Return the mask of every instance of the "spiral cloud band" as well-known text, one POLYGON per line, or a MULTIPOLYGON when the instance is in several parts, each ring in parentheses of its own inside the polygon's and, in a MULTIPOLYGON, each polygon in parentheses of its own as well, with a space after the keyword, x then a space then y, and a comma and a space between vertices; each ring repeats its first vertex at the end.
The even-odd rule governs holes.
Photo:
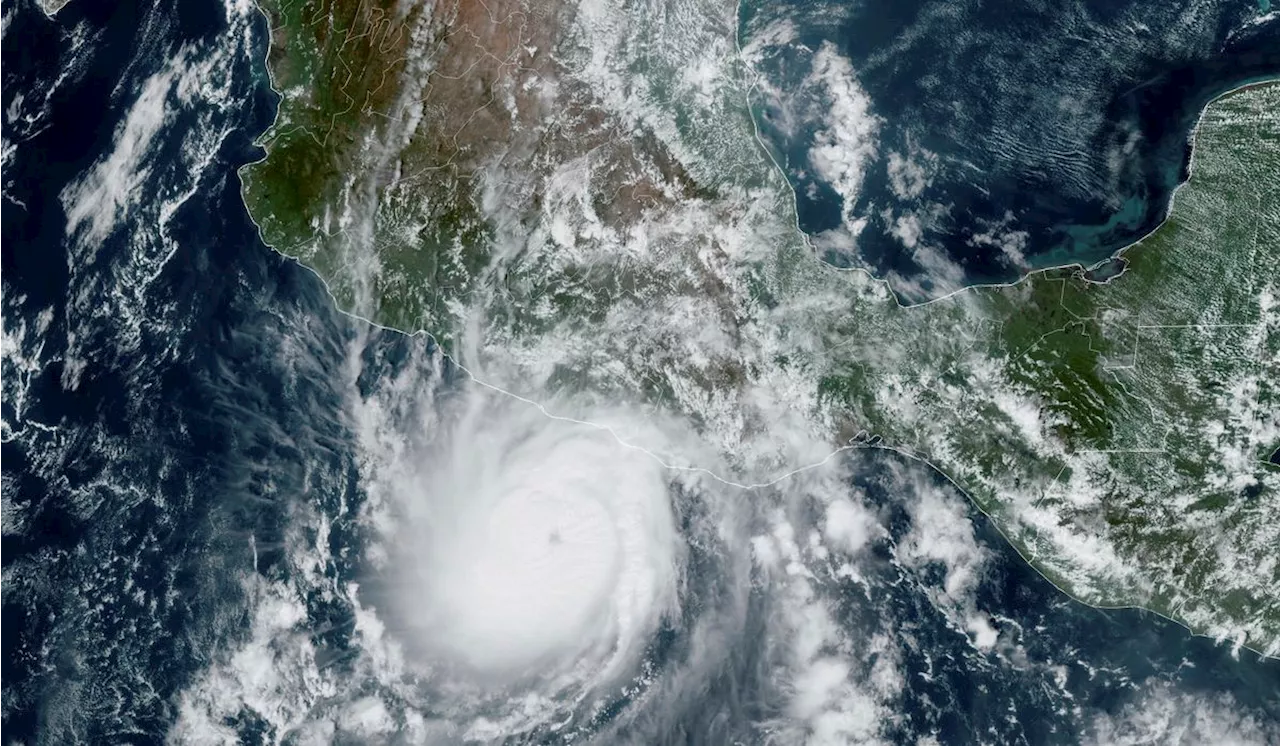
POLYGON ((520 402, 476 395, 433 436, 415 473, 397 488, 402 518, 396 552, 400 577, 396 602, 400 616, 430 660, 447 662, 488 681, 569 676, 567 683, 590 686, 615 679, 633 666, 660 621, 677 607, 680 541, 674 522, 666 472, 649 454, 621 446, 609 432, 590 426, 552 419, 520 402))

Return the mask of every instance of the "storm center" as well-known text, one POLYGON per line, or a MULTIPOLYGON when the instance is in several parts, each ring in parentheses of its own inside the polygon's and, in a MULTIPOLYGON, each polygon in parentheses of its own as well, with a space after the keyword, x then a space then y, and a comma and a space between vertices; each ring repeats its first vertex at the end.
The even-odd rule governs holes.
POLYGON ((540 657, 575 647, 579 631, 601 612, 618 571, 620 549, 611 515, 598 496, 588 493, 552 495, 536 489, 517 490, 481 511, 456 537, 460 551, 441 595, 442 613, 450 632, 444 637, 472 664, 485 669, 528 665, 540 657))

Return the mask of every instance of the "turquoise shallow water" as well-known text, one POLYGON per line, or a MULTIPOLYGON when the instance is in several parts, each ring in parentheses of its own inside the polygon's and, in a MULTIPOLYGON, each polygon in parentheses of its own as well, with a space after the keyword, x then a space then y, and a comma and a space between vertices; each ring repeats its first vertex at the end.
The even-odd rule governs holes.
POLYGON ((863 266, 890 280, 904 300, 923 300, 961 285, 1013 280, 1030 268, 1100 261, 1153 229, 1163 217, 1174 189, 1186 176, 1188 137, 1205 103, 1240 84, 1280 76, 1280 18, 1258 23, 1259 11, 1248 5, 1219 3, 1073 2, 1034 5, 1017 2, 806 2, 747 3, 742 6, 740 33, 745 47, 758 49, 759 71, 781 96, 760 95, 753 110, 763 136, 796 190, 799 221, 827 260, 840 266, 863 266), (835 58, 846 66, 853 86, 864 97, 873 132, 847 148, 863 173, 855 195, 842 195, 815 160, 815 146, 827 142, 842 116, 832 90, 818 70, 835 58), (856 238, 847 235, 852 224, 862 224, 856 238), (775 33, 785 23, 794 31, 788 36, 775 33))
MULTIPOLYGON (((8 165, 3 215, 4 317, 17 356, 31 363, 21 401, 4 391, 4 466, 3 727, 7 742, 31 744, 181 744, 171 731, 190 688, 216 662, 243 648, 263 602, 241 582, 247 576, 288 589, 304 609, 297 623, 271 640, 282 649, 292 635, 306 639, 315 661, 260 651, 252 666, 292 702, 311 702, 298 719, 331 725, 332 709, 377 698, 396 722, 442 714, 412 698, 413 686, 385 687, 359 659, 353 592, 367 538, 353 516, 367 495, 357 465, 358 439, 343 414, 352 387, 368 390, 392 381, 430 349, 426 340, 370 329, 337 312, 317 277, 262 245, 239 197, 235 168, 259 154, 249 144, 274 114, 261 59, 264 24, 253 26, 254 52, 226 60, 234 105, 214 111, 202 100, 171 110, 148 145, 141 201, 86 256, 68 237, 60 192, 105 154, 142 85, 186 48, 193 68, 216 57, 223 22, 218 2, 70 6, 54 23, 28 4, 14 10, 7 31, 26 43, 4 45, 5 109, 20 112, 51 90, 48 113, 27 130, 20 118, 5 120, 5 136, 20 144, 8 165), (326 517, 328 530, 311 557, 285 550, 309 513, 326 517), (224 133, 202 170, 182 169, 185 142, 207 130, 224 133), (126 270, 148 253, 176 249, 142 286, 126 270), (361 380, 345 379, 348 345, 367 334, 361 380), (162 198, 190 192, 175 214, 161 218, 162 198), (72 358, 85 363, 77 386, 64 384, 72 358), (334 686, 317 694, 307 683, 323 672, 334 686), (93 32, 83 45, 64 31, 79 26, 93 32), (159 225, 174 245, 160 245, 159 225)), ((1280 668, 1245 650, 1238 654, 1145 611, 1099 611, 1070 600, 1032 570, 964 497, 917 465, 888 452, 869 450, 846 456, 851 486, 865 493, 884 532, 868 544, 858 578, 833 571, 814 581, 848 639, 884 641, 866 665, 888 660, 897 683, 883 737, 892 743, 1078 743, 1109 721, 1169 704, 1206 709, 1238 735, 1280 736, 1280 668), (980 651, 957 622, 944 561, 906 567, 895 554, 926 516, 917 508, 922 491, 937 489, 959 532, 946 535, 983 556, 968 599, 999 628, 999 645, 980 651)), ((647 690, 620 697, 595 713, 574 713, 573 731, 544 729, 528 733, 521 743, 725 744, 777 744, 776 726, 791 715, 766 635, 768 613, 794 602, 761 586, 727 629, 732 654, 690 675, 688 661, 708 648, 688 633, 725 583, 727 557, 705 549, 691 553, 682 623, 662 628, 645 652, 647 690), (682 691, 679 704, 659 711, 647 691, 682 691)), ((226 681, 216 695, 236 704, 218 722, 230 743, 307 743, 305 730, 226 681)), ((331 743, 380 742, 338 729, 331 743)), ((679 530, 688 532, 699 506, 694 502, 679 530)), ((495 697, 497 714, 522 705, 495 697)), ((1165 742, 1140 729, 1140 716, 1128 734, 1165 742)), ((443 386, 466 382, 447 371, 443 386)))

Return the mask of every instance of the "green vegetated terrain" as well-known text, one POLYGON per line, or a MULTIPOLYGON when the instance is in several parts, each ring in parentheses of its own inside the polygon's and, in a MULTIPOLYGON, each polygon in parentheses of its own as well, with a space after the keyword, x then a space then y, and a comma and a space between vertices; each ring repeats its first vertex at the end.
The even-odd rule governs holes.
POLYGON ((272 157, 245 170, 246 198, 251 211, 267 235, 282 251, 315 259, 322 233, 335 228, 326 224, 325 212, 339 195, 348 176, 358 175, 353 167, 370 132, 379 129, 379 117, 391 108, 404 66, 405 27, 391 15, 395 6, 379 7, 364 0, 283 0, 259 3, 273 26, 269 66, 274 84, 283 96, 277 120, 265 139, 272 157))
POLYGON ((1280 86, 1268 85, 1232 93, 1209 106, 1197 131, 1193 177, 1177 194, 1171 216, 1157 231, 1124 253, 1128 270, 1105 285, 1088 281, 1078 269, 1039 273, 1012 287, 973 289, 961 300, 905 310, 887 325, 902 335, 920 334, 912 366, 867 366, 878 357, 876 339, 846 359, 846 382, 824 382, 891 444, 925 456, 970 492, 1032 561, 1062 586, 1097 604, 1144 604, 1192 625, 1275 651, 1280 637, 1280 526, 1280 470, 1266 461, 1280 441, 1280 309, 1276 304, 1280 286, 1280 86))
MULTIPOLYGON (((472 201, 465 175, 456 165, 460 150, 455 129, 466 125, 466 116, 429 116, 440 110, 427 81, 445 47, 451 19, 432 18, 428 6, 377 0, 261 0, 273 32, 267 67, 281 99, 276 122, 261 139, 270 156, 242 170, 245 202, 268 243, 319 271, 341 305, 349 309, 377 298, 378 315, 405 327, 439 326, 449 294, 438 291, 444 286, 460 293, 480 266, 472 247, 483 244, 487 230, 472 201)), ((454 102, 464 111, 470 102, 459 95, 454 102)), ((446 86, 435 98, 451 98, 446 86)))
MULTIPOLYGON (((614 224, 635 219, 650 205, 700 191, 699 187, 651 134, 630 131, 602 110, 591 89, 563 73, 556 51, 564 7, 554 1, 526 5, 520 0, 450 0, 434 5, 396 3, 389 0, 261 0, 272 29, 268 68, 281 98, 277 121, 260 139, 269 157, 242 170, 245 200, 267 243, 307 264, 324 277, 339 303, 399 329, 430 329, 447 347, 464 321, 462 312, 495 253, 519 253, 529 220, 556 198, 556 186, 531 180, 528 175, 578 158, 591 164, 582 176, 596 190, 590 208, 614 224), (512 212, 503 222, 492 219, 496 207, 512 212)), ((547 297, 571 303, 586 268, 562 273, 547 297)))
MULTIPOLYGON (((264 2, 275 29, 269 65, 282 97, 279 120, 264 137, 268 158, 244 170, 246 202, 269 244, 317 269, 343 307, 405 331, 427 330, 450 351, 472 312, 473 288, 482 288, 485 344, 501 344, 530 371, 549 370, 527 378, 559 393, 579 387, 680 411, 719 444, 769 436, 767 426, 726 431, 734 409, 777 379, 804 390, 813 430, 838 447, 861 433, 926 459, 969 493, 1028 560, 1070 593, 1094 604, 1143 605, 1209 633, 1280 653, 1280 471, 1265 460, 1280 443, 1280 286, 1280 85, 1262 85, 1232 93, 1210 104, 1197 131, 1193 177, 1177 194, 1169 221, 1123 254, 1128 269, 1108 283, 1091 282, 1078 268, 1050 269, 1009 287, 975 288, 923 306, 902 309, 884 292, 817 263, 794 229, 794 208, 776 196, 782 183, 756 142, 727 147, 748 119, 745 90, 696 119, 699 135, 664 152, 649 140, 679 140, 679 132, 618 123, 584 105, 566 125, 564 107, 539 107, 529 84, 511 89, 529 97, 495 114, 490 104, 505 95, 492 70, 466 59, 506 60, 500 55, 440 56, 460 39, 483 39, 487 49, 543 33, 523 20, 510 40, 499 23, 478 36, 457 32, 470 6, 418 19, 367 2, 264 2), (489 166, 546 177, 519 212, 477 188, 472 164, 522 116, 533 157, 489 166), (744 189, 726 178, 713 194, 690 177, 718 167, 743 175, 744 189), (773 244, 763 255, 735 246, 744 236, 773 244), (495 239, 504 235, 535 235, 515 252, 495 239), (590 141, 589 151, 544 144, 590 141), (464 101, 465 117, 448 112, 450 101, 464 101), (563 176, 567 162, 595 164, 563 176)), ((483 18, 517 19, 489 8, 483 18)), ((677 102, 691 112, 700 97, 677 102)))

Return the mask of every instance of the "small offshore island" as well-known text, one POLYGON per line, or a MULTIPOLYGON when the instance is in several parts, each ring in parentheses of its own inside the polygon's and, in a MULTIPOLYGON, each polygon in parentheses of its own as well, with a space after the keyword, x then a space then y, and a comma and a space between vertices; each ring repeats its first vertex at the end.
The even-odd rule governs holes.
POLYGON ((925 459, 966 491, 1029 562, 1070 594, 1093 605, 1146 607, 1207 634, 1274 655, 1280 653, 1280 471, 1266 461, 1280 439, 1278 266, 1280 256, 1280 85, 1255 85, 1210 103, 1196 129, 1193 173, 1160 228, 1124 252, 1122 275, 1087 278, 1077 266, 1038 272, 1011 286, 974 288, 925 305, 904 309, 881 282, 819 264, 798 230, 788 185, 754 140, 747 102, 752 83, 732 55, 733 31, 715 19, 663 32, 672 48, 703 50, 704 84, 681 76, 689 61, 648 56, 627 94, 616 87, 629 58, 628 36, 654 32, 642 24, 601 41, 592 27, 562 29, 512 8, 459 5, 444 19, 344 3, 286 4, 263 1, 273 29, 269 68, 281 98, 278 122, 261 138, 267 157, 243 170, 245 201, 268 243, 319 272, 343 309, 395 329, 429 333, 464 366, 483 373, 486 383, 537 401, 576 396, 634 401, 687 416, 728 453, 764 454, 736 459, 739 483, 766 482, 804 465, 777 459, 762 401, 802 395, 795 410, 814 436, 836 449, 868 433, 882 446, 925 459), (596 56, 611 43, 618 59, 602 67, 596 56))

